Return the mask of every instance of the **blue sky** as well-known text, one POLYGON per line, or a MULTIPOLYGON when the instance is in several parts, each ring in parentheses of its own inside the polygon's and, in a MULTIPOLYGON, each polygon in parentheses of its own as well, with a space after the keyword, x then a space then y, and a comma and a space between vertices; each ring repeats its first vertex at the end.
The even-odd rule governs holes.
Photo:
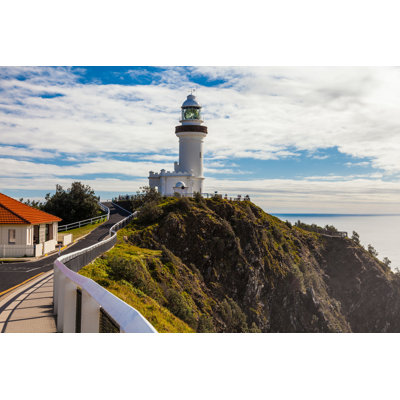
POLYGON ((398 109, 398 94, 400 90, 400 68, 336 67, 284 67, 76 67, 0 67, 0 191, 11 196, 37 199, 54 190, 57 183, 66 187, 76 179, 88 184, 104 199, 120 194, 133 193, 146 183, 148 170, 173 169, 173 163, 178 157, 178 143, 173 127, 179 123, 180 107, 191 88, 195 88, 209 132, 205 142, 205 191, 232 194, 249 194, 255 202, 270 212, 385 213, 400 213, 400 162, 400 123, 398 109))

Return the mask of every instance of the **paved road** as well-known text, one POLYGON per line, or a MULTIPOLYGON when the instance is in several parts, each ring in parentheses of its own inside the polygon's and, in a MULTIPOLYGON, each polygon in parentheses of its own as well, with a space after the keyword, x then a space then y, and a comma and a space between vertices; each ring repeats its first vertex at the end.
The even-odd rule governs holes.
MULTIPOLYGON (((29 262, 0 264, 0 293, 23 282, 28 279, 42 272, 50 271, 53 267, 53 263, 58 256, 57 252, 56 254, 36 261, 29 262)), ((110 227, 130 214, 125 212, 109 203, 103 203, 110 208, 110 219, 97 228, 93 230, 90 234, 62 252, 62 254, 67 254, 85 248, 102 240, 108 236, 110 227)))

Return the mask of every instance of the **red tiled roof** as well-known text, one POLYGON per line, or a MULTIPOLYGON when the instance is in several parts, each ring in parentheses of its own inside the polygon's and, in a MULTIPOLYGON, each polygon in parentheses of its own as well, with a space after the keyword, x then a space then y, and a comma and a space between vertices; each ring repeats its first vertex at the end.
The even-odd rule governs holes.
POLYGON ((31 224, 48 223, 52 222, 61 221, 61 219, 55 216, 40 210, 34 208, 20 202, 10 197, 0 193, 0 224, 31 224))

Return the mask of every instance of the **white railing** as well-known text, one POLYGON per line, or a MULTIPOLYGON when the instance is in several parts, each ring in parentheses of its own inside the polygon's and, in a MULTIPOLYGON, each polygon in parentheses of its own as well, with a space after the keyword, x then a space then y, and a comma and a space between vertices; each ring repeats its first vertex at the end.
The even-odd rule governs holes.
POLYGON ((4 258, 8 257, 12 258, 17 257, 31 257, 35 256, 35 250, 33 245, 0 245, 0 258, 4 258))
MULTIPOLYGON (((90 247, 59 257, 54 263, 54 281, 53 290, 54 312, 57 316, 57 332, 99 332, 102 319, 106 315, 113 324, 121 332, 152 333, 157 333, 155 329, 139 312, 92 280, 69 269, 64 263, 91 251, 116 239, 116 231, 125 225, 138 214, 135 212, 111 227, 109 233, 110 237, 90 247)), ((119 206, 113 203, 114 206, 119 206)))
POLYGON ((69 230, 82 227, 102 220, 103 218, 106 222, 108 220, 110 216, 110 209, 101 203, 98 203, 101 209, 106 212, 106 214, 88 219, 79 221, 64 225, 58 226, 58 232, 68 231, 69 230))

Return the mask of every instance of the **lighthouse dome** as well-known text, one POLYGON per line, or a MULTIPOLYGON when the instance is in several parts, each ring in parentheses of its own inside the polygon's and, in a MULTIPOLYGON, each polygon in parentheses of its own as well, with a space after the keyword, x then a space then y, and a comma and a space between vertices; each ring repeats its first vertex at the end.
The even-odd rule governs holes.
POLYGON ((196 98, 193 94, 189 94, 191 95, 188 95, 186 100, 183 102, 182 107, 182 108, 193 107, 197 108, 201 108, 201 106, 196 99, 196 98))

